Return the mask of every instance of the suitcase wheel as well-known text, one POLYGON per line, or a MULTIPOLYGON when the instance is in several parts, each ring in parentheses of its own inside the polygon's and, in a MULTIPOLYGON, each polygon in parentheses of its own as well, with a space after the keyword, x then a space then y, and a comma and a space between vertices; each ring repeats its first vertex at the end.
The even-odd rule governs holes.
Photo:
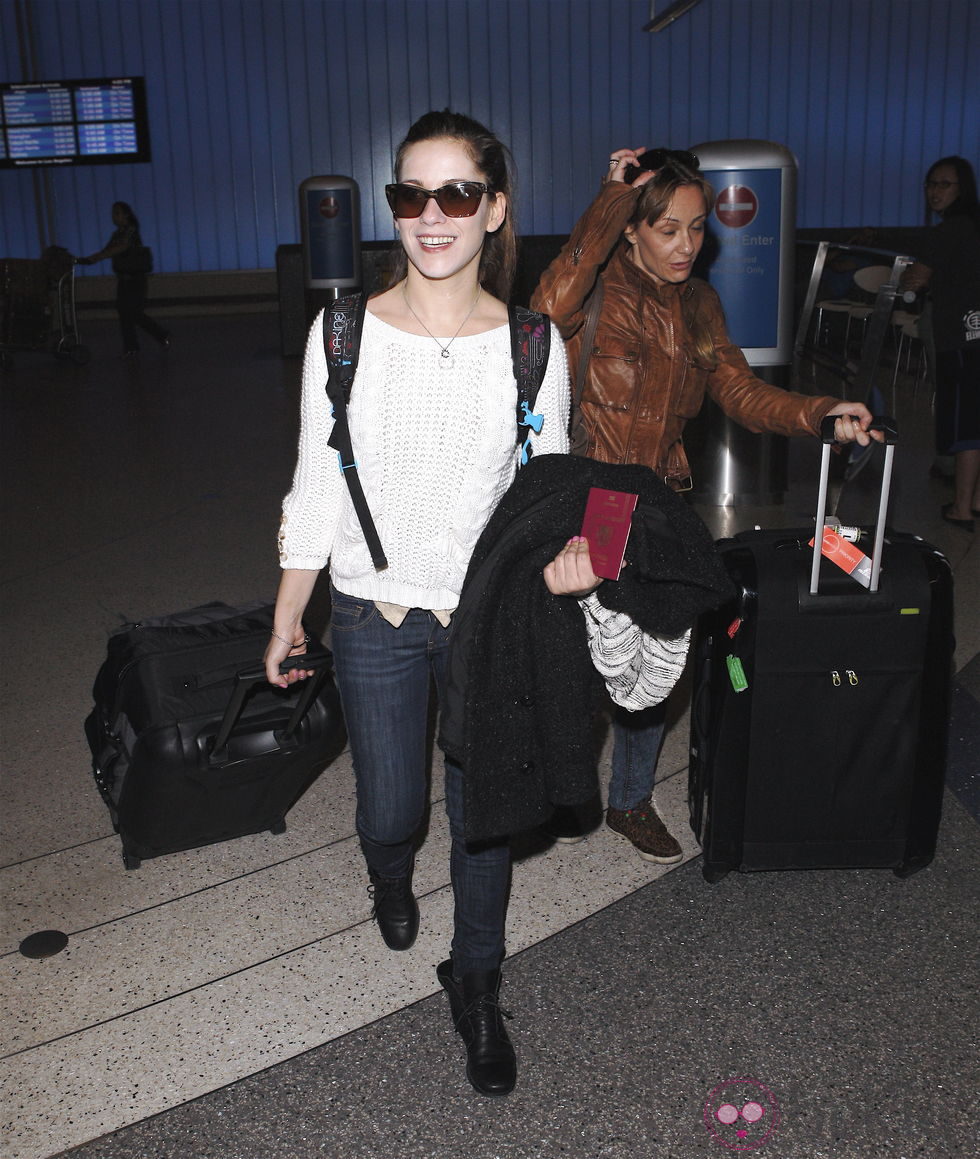
POLYGON ((138 857, 124 850, 122 855, 125 868, 128 871, 135 870, 141 867, 141 859, 138 857))
POLYGON ((721 881, 730 872, 729 868, 712 864, 704 863, 702 867, 702 874, 705 881, 710 884, 715 884, 721 881))
POLYGON ((269 827, 269 832, 274 835, 279 835, 286 832, 287 826, 286 822, 284 818, 280 818, 269 827))
POLYGON ((900 879, 905 879, 910 877, 930 864, 933 859, 932 854, 926 854, 911 858, 894 868, 894 875, 900 879))

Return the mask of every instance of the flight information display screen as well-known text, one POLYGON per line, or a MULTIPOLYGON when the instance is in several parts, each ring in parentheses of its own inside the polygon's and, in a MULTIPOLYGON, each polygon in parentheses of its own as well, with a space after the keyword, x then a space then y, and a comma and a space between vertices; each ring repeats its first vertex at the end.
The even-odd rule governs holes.
POLYGON ((12 168, 46 166, 145 162, 151 160, 144 80, 141 76, 15 83, 0 83, 0 167, 12 168))

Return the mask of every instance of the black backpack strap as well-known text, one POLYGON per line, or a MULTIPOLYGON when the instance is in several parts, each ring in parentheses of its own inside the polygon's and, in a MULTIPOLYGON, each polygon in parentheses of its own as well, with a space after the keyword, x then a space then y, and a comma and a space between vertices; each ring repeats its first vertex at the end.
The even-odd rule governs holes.
POLYGON ((546 315, 512 304, 508 309, 510 326, 512 359, 517 388, 517 443, 522 446, 521 465, 526 465, 533 453, 530 433, 540 433, 545 416, 532 412, 547 368, 550 349, 551 331, 550 320, 546 315))
POLYGON ((384 570, 388 564, 359 479, 348 422, 347 406, 357 365, 366 304, 364 296, 357 294, 338 299, 324 311, 322 335, 328 370, 326 392, 333 409, 334 426, 327 443, 338 452, 339 465, 347 484, 358 520, 376 570, 384 570))
POLYGON ((357 293, 337 299, 328 306, 324 313, 323 340, 330 378, 327 388, 329 396, 332 384, 343 386, 345 403, 349 398, 350 391, 357 365, 366 304, 363 294, 357 293))

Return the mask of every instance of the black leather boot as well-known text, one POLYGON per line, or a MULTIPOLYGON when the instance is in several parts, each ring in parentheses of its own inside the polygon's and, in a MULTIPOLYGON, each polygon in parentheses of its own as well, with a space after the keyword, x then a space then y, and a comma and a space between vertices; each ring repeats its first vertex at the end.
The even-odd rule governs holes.
POLYGON ((437 966, 437 977, 448 993, 455 1030, 462 1036, 467 1052, 466 1077, 479 1093, 490 1096, 509 1095, 516 1083, 517 1071, 516 1056, 503 1023, 503 1016, 510 1017, 499 1006, 500 970, 467 972, 458 982, 454 977, 452 958, 437 966))
POLYGON ((369 888, 374 904, 372 915, 376 920, 384 941, 389 948, 397 951, 408 950, 415 942, 419 927, 419 907, 412 891, 410 877, 388 878, 380 876, 369 869, 371 884, 369 888))

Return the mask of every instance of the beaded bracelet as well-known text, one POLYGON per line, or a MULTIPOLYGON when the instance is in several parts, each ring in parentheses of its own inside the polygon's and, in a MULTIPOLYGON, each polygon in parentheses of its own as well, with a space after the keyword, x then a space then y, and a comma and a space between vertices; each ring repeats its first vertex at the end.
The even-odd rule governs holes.
POLYGON ((299 643, 292 643, 288 640, 282 637, 275 632, 275 630, 271 630, 272 637, 288 646, 292 650, 302 647, 308 643, 310 638, 308 634, 304 634, 304 639, 299 643))

